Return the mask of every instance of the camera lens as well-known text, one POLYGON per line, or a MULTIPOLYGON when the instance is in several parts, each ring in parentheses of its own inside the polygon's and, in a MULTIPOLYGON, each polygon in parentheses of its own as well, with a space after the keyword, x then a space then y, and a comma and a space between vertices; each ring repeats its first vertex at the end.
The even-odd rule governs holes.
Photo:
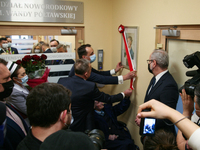
POLYGON ((95 146, 97 150, 101 150, 102 149, 104 145, 105 139, 104 133, 100 130, 96 129, 92 129, 94 130, 91 130, 88 134, 90 138, 95 146))

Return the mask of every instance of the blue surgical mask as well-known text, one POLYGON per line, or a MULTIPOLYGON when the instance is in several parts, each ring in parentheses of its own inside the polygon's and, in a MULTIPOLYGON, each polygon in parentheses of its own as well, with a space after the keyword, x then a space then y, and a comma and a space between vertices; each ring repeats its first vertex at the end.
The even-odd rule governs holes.
POLYGON ((90 56, 90 63, 94 62, 96 59, 96 55, 94 54, 90 56))
POLYGON ((28 80, 28 76, 27 75, 22 78, 21 79, 21 84, 23 84, 27 82, 28 80))

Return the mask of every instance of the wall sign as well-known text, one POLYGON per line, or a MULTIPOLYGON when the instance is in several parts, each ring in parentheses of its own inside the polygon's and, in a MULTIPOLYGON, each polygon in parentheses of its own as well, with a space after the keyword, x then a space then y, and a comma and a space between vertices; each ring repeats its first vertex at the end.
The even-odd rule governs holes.
POLYGON ((67 1, 47 0, 18 0, 0 0, 0 21, 24 22, 54 22, 75 23, 83 23, 84 21, 83 2, 67 1))

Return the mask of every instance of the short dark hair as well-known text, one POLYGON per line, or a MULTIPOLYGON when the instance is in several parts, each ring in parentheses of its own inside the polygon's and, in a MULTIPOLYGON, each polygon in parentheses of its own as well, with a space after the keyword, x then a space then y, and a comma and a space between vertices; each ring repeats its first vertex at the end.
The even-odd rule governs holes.
MULTIPOLYGON (((49 47, 49 44, 44 42, 45 43, 40 44, 43 46, 49 47)), ((38 44, 39 44, 39 43, 38 42, 38 44)))
POLYGON ((1 58, 0 59, 0 63, 4 64, 6 66, 8 62, 5 60, 1 58))
POLYGON ((155 136, 146 136, 143 142, 144 142, 144 150, 170 150, 168 149, 173 150, 178 150, 177 144, 176 143, 176 139, 175 135, 171 132, 168 132, 164 130, 160 129, 155 132, 155 136))
POLYGON ((0 38, 0 44, 3 40, 7 41, 7 38, 0 38))
POLYGON ((50 43, 54 41, 56 41, 59 45, 59 41, 55 39, 52 39, 50 42, 50 43))
POLYGON ((86 59, 79 59, 77 60, 76 61, 74 66, 75 72, 76 74, 81 75, 82 75, 90 69, 89 66, 90 61, 86 59))
POLYGON ((86 47, 91 47, 91 45, 89 44, 84 44, 86 45, 82 45, 78 48, 77 52, 78 50, 79 59, 81 59, 83 55, 87 55, 86 47))
POLYGON ((49 127, 57 122, 60 116, 60 113, 65 110, 70 111, 69 108, 71 101, 70 97, 72 92, 60 84, 54 83, 50 83, 46 82, 39 85, 33 88, 30 92, 28 96, 26 101, 27 109, 27 113, 30 123, 32 126, 49 127))

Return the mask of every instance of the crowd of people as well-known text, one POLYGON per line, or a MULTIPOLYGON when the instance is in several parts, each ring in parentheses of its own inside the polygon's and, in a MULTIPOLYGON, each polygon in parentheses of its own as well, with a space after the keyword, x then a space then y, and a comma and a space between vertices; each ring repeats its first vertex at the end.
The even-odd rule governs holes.
MULTIPOLYGON (((49 43, 47 43, 43 41, 41 41, 37 43, 33 44, 32 51, 31 49, 30 53, 61 53, 65 52, 66 53, 70 47, 70 45, 66 45, 61 43, 57 40, 56 39, 52 39, 49 43)), ((18 48, 13 47, 13 45, 11 37, 7 37, 3 38, 0 38, 0 54, 19 54, 18 50, 16 49, 18 48)))
MULTIPOLYGON (((79 47, 77 50, 79 57, 72 67, 68 77, 60 78, 58 83, 43 83, 35 87, 30 91, 23 85, 28 79, 24 68, 12 62, 8 62, 2 59, 0 59, 0 118, 1 129, 0 132, 0 149, 32 150, 47 149, 87 149, 92 150, 96 149, 95 145, 89 137, 88 132, 94 129, 100 129, 104 134, 105 140, 102 148, 109 150, 139 150, 139 148, 135 143, 125 123, 117 121, 117 117, 128 110, 131 104, 130 97, 132 93, 132 89, 128 89, 114 95, 110 95, 100 91, 95 83, 108 84, 123 84, 123 81, 131 79, 136 77, 136 71, 131 71, 124 75, 118 76, 112 76, 123 68, 122 64, 119 62, 114 69, 106 71, 99 71, 93 68, 92 65, 96 58, 94 51, 90 44, 86 44, 79 47), (119 104, 113 105, 116 101, 119 104)), ((150 55, 147 61, 148 69, 153 76, 147 89, 143 104, 139 106, 137 115, 134 122, 140 127, 141 123, 141 118, 147 117, 156 118, 155 129, 155 136, 141 135, 141 140, 144 150, 150 150, 159 149, 163 150, 172 149, 178 149, 182 150, 189 149, 198 149, 198 134, 200 131, 199 127, 200 95, 200 85, 197 85, 194 94, 194 99, 189 95, 187 95, 184 89, 179 93, 177 84, 168 69, 169 59, 167 52, 163 50, 159 49, 153 51, 150 55), (175 110, 179 95, 180 94, 183 104, 183 114, 175 110), (194 108, 194 101, 195 105, 196 113, 192 115, 194 108), (175 124, 179 129, 177 134, 175 130, 175 124), (141 111, 145 109, 149 109, 149 111, 141 111), (192 121, 188 120, 192 117, 192 121)), ((60 52, 67 52, 67 46, 61 44, 56 40, 51 40, 50 46, 46 43, 35 44, 32 52, 36 53, 39 52, 47 53, 60 52)), ((65 63, 65 60, 59 60, 59 63, 65 63)))

